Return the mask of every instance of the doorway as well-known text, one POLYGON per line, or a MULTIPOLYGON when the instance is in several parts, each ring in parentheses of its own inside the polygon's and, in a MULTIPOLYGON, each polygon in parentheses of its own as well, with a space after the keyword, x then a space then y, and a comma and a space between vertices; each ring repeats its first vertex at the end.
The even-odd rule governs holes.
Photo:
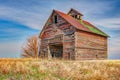
POLYGON ((51 45, 50 46, 50 53, 53 59, 54 58, 62 58, 63 54, 63 45, 61 44, 53 44, 51 45))

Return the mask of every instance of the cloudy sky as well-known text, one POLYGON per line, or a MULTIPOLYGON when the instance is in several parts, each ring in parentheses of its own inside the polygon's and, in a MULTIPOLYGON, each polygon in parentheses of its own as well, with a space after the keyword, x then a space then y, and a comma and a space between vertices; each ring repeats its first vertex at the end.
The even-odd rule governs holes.
POLYGON ((99 28, 107 33, 110 37, 108 40, 108 54, 109 59, 120 59, 120 0, 0 0, 0 57, 9 57, 13 58, 20 57, 21 51, 21 45, 22 47, 28 37, 39 34, 39 33, 50 15, 53 9, 56 9, 62 11, 66 13, 71 9, 69 8, 73 8, 79 11, 83 14, 84 14, 83 19, 84 19, 92 23, 99 28))

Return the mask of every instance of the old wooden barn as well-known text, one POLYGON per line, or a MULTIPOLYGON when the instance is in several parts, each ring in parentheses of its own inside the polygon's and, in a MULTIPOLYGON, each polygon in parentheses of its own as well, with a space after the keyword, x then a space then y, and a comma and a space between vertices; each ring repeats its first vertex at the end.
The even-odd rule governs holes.
POLYGON ((89 22, 82 19, 83 14, 82 14, 74 9, 71 9, 67 14, 59 11, 57 10, 53 10, 53 11, 43 28, 39 36, 41 40, 40 52, 40 56, 46 58, 57 58, 70 59, 74 60, 87 59, 107 59, 107 41, 108 35, 90 23, 89 22))

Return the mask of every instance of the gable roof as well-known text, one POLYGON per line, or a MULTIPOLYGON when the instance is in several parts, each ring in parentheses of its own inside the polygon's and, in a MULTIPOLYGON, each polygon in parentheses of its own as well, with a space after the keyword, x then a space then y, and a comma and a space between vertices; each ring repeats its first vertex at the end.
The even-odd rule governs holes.
POLYGON ((75 19, 69 15, 66 14, 56 10, 53 10, 64 19, 73 26, 80 30, 91 32, 90 31, 88 28, 84 27, 84 25, 80 24, 78 20, 75 19))
POLYGON ((102 36, 109 37, 108 35, 96 27, 90 23, 86 21, 82 20, 83 21, 79 21, 75 19, 69 15, 66 14, 57 10, 53 10, 65 20, 73 26, 79 30, 80 30, 92 33, 97 34, 102 36))
MULTIPOLYGON (((39 36, 41 36, 42 32, 43 34, 43 30, 48 22, 50 18, 53 14, 54 13, 56 13, 60 16, 66 21, 77 29, 80 30, 88 32, 99 35, 107 37, 110 37, 108 35, 93 25, 87 21, 83 20, 81 21, 77 20, 71 16, 62 12, 57 10, 53 10, 53 11, 45 24, 42 30, 42 31, 41 31, 39 36)), ((71 8, 71 10, 72 10, 72 9, 71 8)), ((78 12, 78 11, 77 10, 77 12, 78 12)))

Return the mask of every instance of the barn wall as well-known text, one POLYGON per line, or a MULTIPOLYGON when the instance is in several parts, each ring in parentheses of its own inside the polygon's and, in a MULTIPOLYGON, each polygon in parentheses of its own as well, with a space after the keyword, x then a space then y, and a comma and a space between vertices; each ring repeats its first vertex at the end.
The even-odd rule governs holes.
POLYGON ((48 46, 47 48, 48 44, 48 40, 46 39, 41 39, 40 52, 40 57, 45 58, 46 57, 47 59, 48 55, 48 46))
POLYGON ((48 49, 49 44, 47 43, 51 43, 56 44, 58 42, 62 42, 63 46, 63 58, 66 59, 75 59, 74 50, 74 44, 75 44, 74 40, 74 36, 75 28, 63 19, 58 15, 55 13, 50 17, 50 20, 49 18, 48 22, 43 30, 43 32, 40 37, 41 37, 41 44, 40 48, 41 48, 40 56, 43 57, 48 57, 49 55, 49 47, 48 49), (57 15, 58 19, 58 23, 55 24, 54 21, 54 15, 57 15), (60 40, 56 39, 57 34, 58 35, 61 35, 62 33, 62 39, 60 40))
POLYGON ((60 16, 55 13, 53 14, 51 15, 53 16, 51 16, 46 24, 46 25, 43 29, 42 34, 40 36, 41 40, 41 44, 40 49, 41 47, 40 56, 41 57, 46 58, 44 57, 48 58, 50 54, 49 55, 50 49, 49 51, 50 46, 49 48, 49 41, 50 43, 63 42, 61 41, 60 41, 57 39, 56 38, 57 35, 60 35, 64 33, 59 29, 58 30, 58 25, 60 22, 61 24, 62 20, 60 16), (54 23, 54 15, 57 15, 58 17, 58 24, 57 24, 54 23))
POLYGON ((66 59, 70 59, 74 60, 75 58, 75 45, 74 34, 70 35, 66 35, 64 36, 63 47, 63 58, 66 59))
POLYGON ((100 58, 104 59, 107 59, 107 38, 105 37, 90 33, 89 33, 82 31, 78 31, 78 29, 75 33, 75 57, 77 60, 82 59, 102 59, 100 58))

